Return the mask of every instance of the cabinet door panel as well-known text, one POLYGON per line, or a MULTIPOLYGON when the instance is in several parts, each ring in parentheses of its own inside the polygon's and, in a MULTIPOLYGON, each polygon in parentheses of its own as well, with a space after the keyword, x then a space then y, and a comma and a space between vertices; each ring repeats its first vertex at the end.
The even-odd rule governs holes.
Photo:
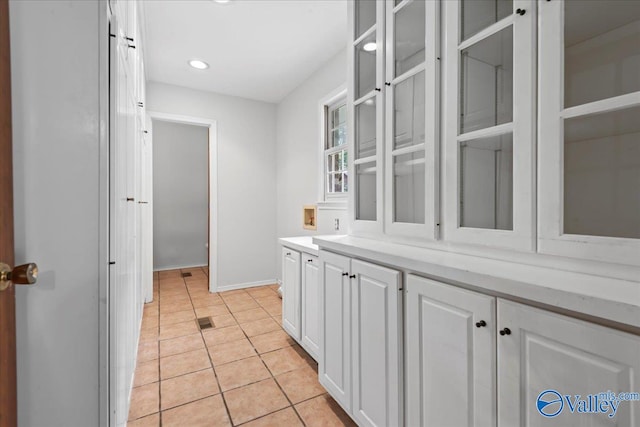
POLYGON ((496 393, 495 378, 495 298, 443 284, 410 274, 407 279, 406 308, 407 394, 407 426, 496 426, 495 397, 496 393), (477 327, 476 322, 485 321, 485 326, 477 327))
POLYGON ((345 410, 349 411, 351 407, 351 333, 350 312, 351 294, 347 276, 342 275, 349 272, 350 258, 322 251, 320 255, 321 262, 320 279, 321 287, 320 298, 321 316, 320 341, 319 380, 332 396, 345 410))
POLYGON ((498 328, 510 328, 511 334, 498 337, 498 372, 499 400, 498 417, 500 425, 545 426, 635 426, 639 423, 637 402, 620 401, 615 417, 600 413, 570 413, 571 405, 575 405, 576 394, 586 401, 587 395, 610 391, 617 392, 637 392, 640 385, 638 374, 640 370, 640 337, 542 310, 507 301, 498 300, 498 328), (549 417, 541 415, 538 408, 547 415, 557 415, 549 417), (547 389, 555 392, 543 394, 547 389), (544 406, 544 402, 556 402, 544 406))
POLYGON ((313 358, 318 359, 319 347, 319 321, 320 317, 319 312, 319 264, 318 257, 304 253, 303 255, 302 284, 302 345, 313 358))
POLYGON ((300 268, 300 253, 287 248, 282 248, 282 260, 283 264, 282 268, 283 280, 282 286, 283 290, 283 309, 282 313, 283 319, 283 328, 294 338, 299 341, 301 337, 300 330, 301 323, 300 304, 300 289, 301 285, 300 268))
POLYGON ((353 368, 353 416, 361 426, 391 426, 402 425, 402 359, 401 354, 402 342, 401 299, 399 298, 400 276, 399 272, 372 264, 353 260, 351 273, 357 277, 351 281, 352 293, 353 368))

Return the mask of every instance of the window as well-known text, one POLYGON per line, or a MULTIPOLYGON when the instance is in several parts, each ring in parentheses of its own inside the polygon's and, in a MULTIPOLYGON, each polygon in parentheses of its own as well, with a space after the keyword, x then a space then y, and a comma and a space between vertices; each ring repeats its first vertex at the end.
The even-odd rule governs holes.
POLYGON ((348 190, 348 159, 346 123, 346 100, 342 99, 333 104, 325 106, 325 121, 324 162, 325 188, 325 199, 341 197, 345 197, 348 190))

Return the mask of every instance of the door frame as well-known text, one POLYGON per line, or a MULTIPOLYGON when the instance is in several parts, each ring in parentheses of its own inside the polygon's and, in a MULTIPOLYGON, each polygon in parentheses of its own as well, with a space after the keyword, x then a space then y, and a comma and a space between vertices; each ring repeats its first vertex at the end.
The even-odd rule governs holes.
MULTIPOLYGON (((147 111, 147 115, 151 121, 151 150, 153 153, 153 120, 192 125, 203 126, 208 127, 209 169, 209 256, 208 262, 209 270, 209 293, 217 292, 218 288, 218 268, 211 268, 218 265, 218 243, 214 236, 218 229, 218 208, 217 197, 218 193, 217 158, 217 121, 213 119, 151 111, 147 111)), ((147 289, 147 291, 152 295, 153 289, 147 289)))

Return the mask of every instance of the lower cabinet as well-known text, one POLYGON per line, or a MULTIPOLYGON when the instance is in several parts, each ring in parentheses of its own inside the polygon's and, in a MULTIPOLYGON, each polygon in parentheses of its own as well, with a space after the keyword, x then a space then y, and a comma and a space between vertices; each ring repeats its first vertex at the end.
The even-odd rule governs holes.
POLYGON ((300 342, 301 336, 301 311, 300 307, 301 303, 300 299, 301 293, 301 273, 300 269, 301 253, 286 247, 282 247, 282 290, 283 298, 282 321, 283 328, 296 340, 300 342))
POLYGON ((321 250, 321 293, 320 302, 321 312, 319 378, 321 383, 360 426, 403 426, 403 351, 401 280, 401 272, 321 250))
POLYGON ((407 275, 406 316, 407 398, 407 426, 520 426, 584 426, 601 425, 638 426, 637 402, 617 401, 615 415, 611 404, 589 397, 602 393, 637 392, 640 388, 640 337, 552 312, 458 288, 413 275, 407 275))
POLYGON ((304 253, 302 255, 302 278, 301 287, 302 291, 301 298, 302 303, 301 330, 301 344, 312 357, 317 360, 319 356, 319 331, 320 325, 319 300, 320 295, 319 278, 319 260, 316 256, 304 253))

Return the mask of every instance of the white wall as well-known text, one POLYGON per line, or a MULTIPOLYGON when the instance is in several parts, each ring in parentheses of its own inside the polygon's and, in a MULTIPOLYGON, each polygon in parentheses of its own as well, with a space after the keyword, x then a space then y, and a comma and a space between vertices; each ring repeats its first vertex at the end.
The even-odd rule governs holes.
POLYGON ((154 269, 159 270, 186 267, 208 265, 208 221, 209 183, 208 168, 209 148, 207 127, 153 120, 153 247, 154 269))
MULTIPOLYGON (((347 75, 346 48, 332 58, 278 104, 277 113, 277 237, 323 234, 347 233, 347 210, 318 210, 317 231, 303 229, 302 213, 303 205, 316 204, 322 196, 320 192, 322 175, 321 170, 321 150, 320 105, 322 100, 333 91, 346 83, 347 75), (334 221, 339 218, 340 230, 334 230, 334 221)), ((282 267, 278 259, 278 278, 282 267)))
POLYGON ((218 165, 213 167, 212 173, 218 173, 218 229, 214 238, 218 237, 218 266, 211 266, 218 269, 219 287, 271 280, 276 278, 276 226, 276 108, 274 104, 223 95, 154 82, 150 82, 147 87, 147 111, 213 119, 217 121, 218 137, 218 165))
POLYGON ((106 268, 107 258, 101 259, 99 236, 107 231, 101 229, 100 169, 101 163, 100 128, 99 34, 106 36, 106 27, 99 22, 101 16, 98 1, 11 1, 10 8, 13 114, 15 247, 17 263, 36 262, 40 269, 38 283, 32 287, 16 287, 17 337, 18 418, 20 426, 95 426, 99 424, 100 330, 100 270, 106 268))

